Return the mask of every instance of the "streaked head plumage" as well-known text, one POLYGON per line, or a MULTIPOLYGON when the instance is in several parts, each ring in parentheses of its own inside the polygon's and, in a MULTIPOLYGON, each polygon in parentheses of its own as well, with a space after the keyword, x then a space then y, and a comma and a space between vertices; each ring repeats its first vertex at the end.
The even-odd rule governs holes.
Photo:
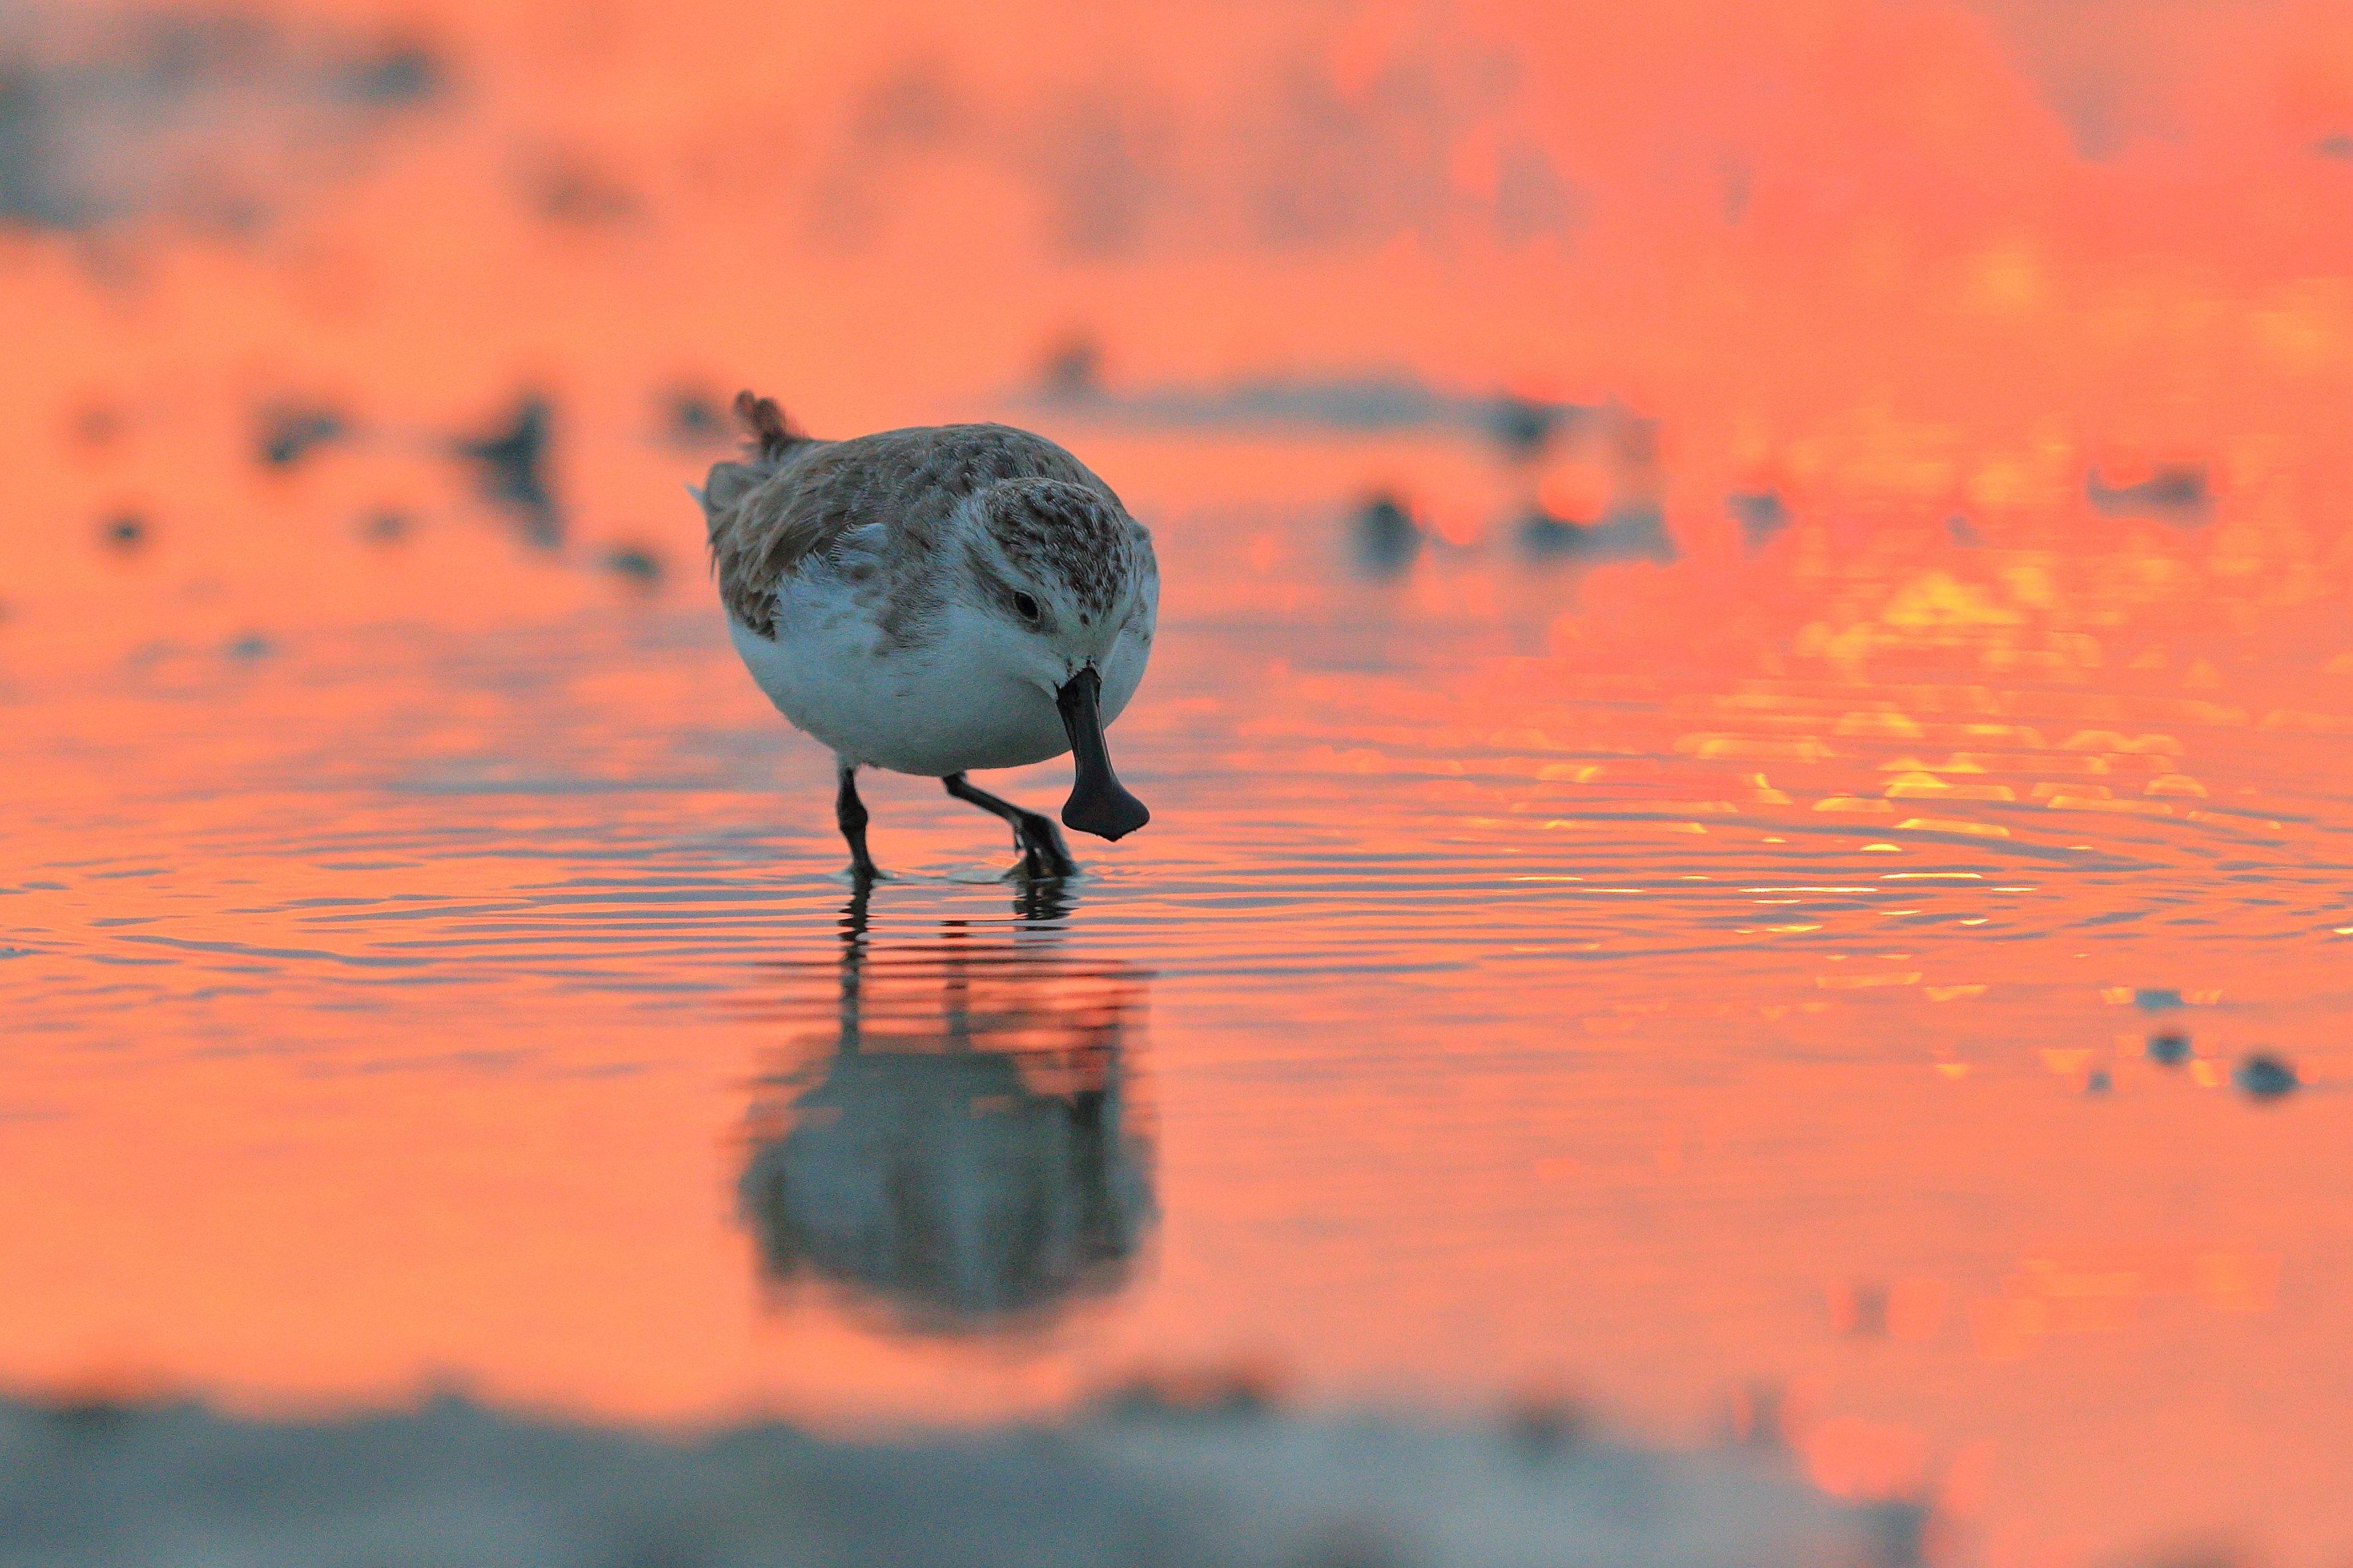
POLYGON ((1139 609, 1150 610, 1156 600, 1156 575, 1148 538, 1115 499, 1103 490, 1058 479, 1024 478, 995 483, 971 497, 965 539, 965 569, 976 597, 1020 629, 1075 649, 1106 647, 1139 609))

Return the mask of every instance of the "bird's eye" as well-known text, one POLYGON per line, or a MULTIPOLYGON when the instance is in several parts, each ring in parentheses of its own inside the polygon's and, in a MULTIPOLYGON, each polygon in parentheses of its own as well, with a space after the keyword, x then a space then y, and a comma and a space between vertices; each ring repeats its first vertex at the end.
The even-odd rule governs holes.
POLYGON ((1014 596, 1014 605, 1024 619, 1034 622, 1039 618, 1041 611, 1038 601, 1031 595, 1026 593, 1017 593, 1014 596))

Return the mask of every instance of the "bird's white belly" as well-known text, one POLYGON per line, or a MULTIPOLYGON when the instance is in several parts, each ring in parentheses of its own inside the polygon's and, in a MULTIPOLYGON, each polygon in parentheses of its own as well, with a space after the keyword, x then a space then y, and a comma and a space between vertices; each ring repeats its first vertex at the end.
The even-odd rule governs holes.
POLYGON ((886 647, 871 619, 845 611, 779 616, 776 638, 765 639, 729 617, 730 637, 758 685, 788 721, 852 763, 934 778, 963 771, 1024 765, 1065 752, 1069 745, 1052 699, 1033 686, 999 676, 957 655, 951 641, 917 648, 886 647))

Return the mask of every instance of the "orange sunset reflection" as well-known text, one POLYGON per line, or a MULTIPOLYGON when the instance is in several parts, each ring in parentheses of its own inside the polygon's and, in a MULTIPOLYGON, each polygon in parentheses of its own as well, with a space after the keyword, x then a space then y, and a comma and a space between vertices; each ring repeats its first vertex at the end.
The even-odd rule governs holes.
MULTIPOLYGON (((2341 1164, 2352 1079, 2353 652, 2353 17, 2341 4, 1974 0, 1135 6, 262 0, 230 10, 111 0, 0 13, 0 457, 9 503, 0 528, 0 995, 8 1018, 0 1377, 17 1389, 185 1390, 266 1412, 350 1407, 452 1382, 522 1406, 640 1422, 767 1412, 841 1430, 1052 1415, 1133 1381, 1246 1364, 1301 1405, 1493 1410, 1547 1389, 1651 1444, 1776 1446, 1824 1494, 1926 1504, 1934 1562, 2340 1563, 2353 1548, 2341 1164), (905 777, 869 792, 889 879, 852 899, 822 750, 786 729, 730 651, 687 486, 729 447, 733 389, 770 391, 818 436, 984 417, 1032 426, 1081 453, 1153 530, 1166 585, 1152 672, 1111 741, 1154 820, 1051 896, 1006 882, 1001 826, 905 777)), ((1060 761, 989 782, 1039 805, 1068 787, 1060 761)))

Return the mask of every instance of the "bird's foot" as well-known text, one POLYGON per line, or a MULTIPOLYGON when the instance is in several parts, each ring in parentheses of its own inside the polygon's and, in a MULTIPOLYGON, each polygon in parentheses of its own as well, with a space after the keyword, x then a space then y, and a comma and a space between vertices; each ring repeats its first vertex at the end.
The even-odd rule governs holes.
POLYGON ((1069 878, 1078 872, 1078 865, 1070 854, 1056 824, 1040 814, 1024 812, 1016 826, 1016 847, 1021 857, 1018 873, 1028 879, 1069 878))

